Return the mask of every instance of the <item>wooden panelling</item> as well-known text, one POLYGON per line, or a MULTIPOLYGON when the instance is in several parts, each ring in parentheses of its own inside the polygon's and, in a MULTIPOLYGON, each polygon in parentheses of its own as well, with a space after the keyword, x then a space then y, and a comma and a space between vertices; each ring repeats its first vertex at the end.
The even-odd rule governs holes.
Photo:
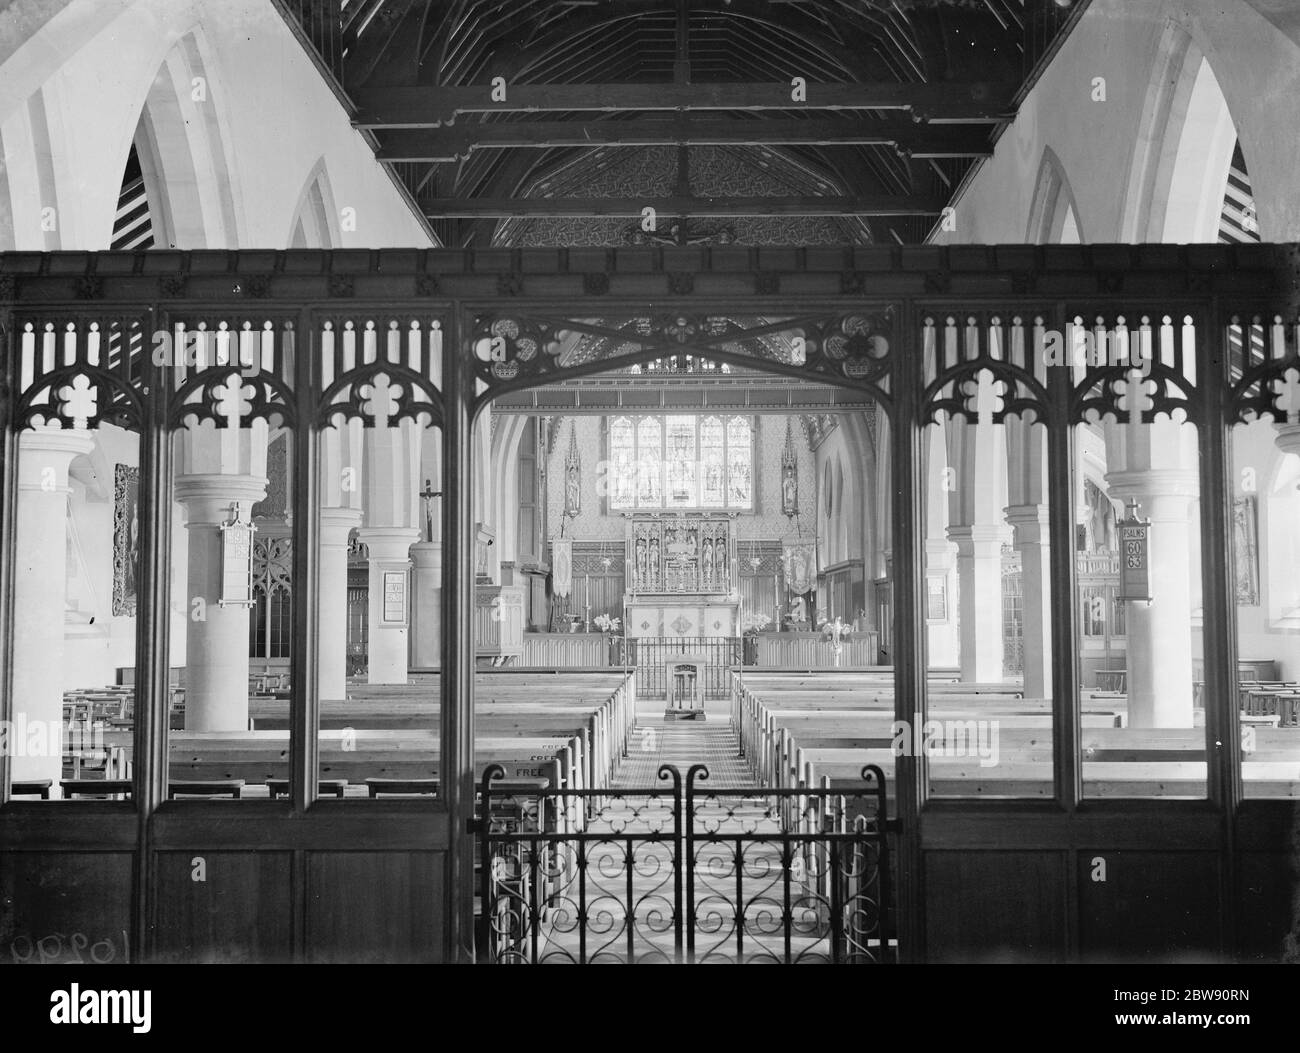
POLYGON ((936 962, 1058 962, 1066 959, 1067 921, 1067 874, 1065 853, 987 851, 967 852, 931 851, 925 853, 925 898, 926 960, 936 962))
POLYGON ((308 855, 307 958, 314 962, 437 962, 441 953, 442 938, 445 854, 434 852, 391 852, 387 853, 317 852, 308 855))
POLYGON ((1297 935, 1300 931, 1300 846, 1290 854, 1246 853, 1239 858, 1238 926, 1240 937, 1240 960, 1267 962, 1295 961, 1300 949, 1297 945, 1297 935))
POLYGON ((1115 851, 1100 849, 1080 851, 1077 858, 1080 913, 1080 957, 1085 961, 1112 962, 1167 961, 1186 962, 1218 960, 1221 934, 1220 856, 1213 852, 1187 852, 1115 851))
MULTIPOLYGON (((757 665, 766 668, 831 668, 835 666, 833 645, 829 638, 820 633, 767 633, 757 635, 757 665)), ((879 660, 879 634, 873 630, 853 634, 843 640, 840 667, 866 666, 875 665, 879 660)))
POLYGON ((526 633, 523 638, 523 666, 532 666, 558 668, 585 667, 604 667, 610 665, 611 641, 609 635, 598 633, 526 633))
POLYGON ((181 852, 160 852, 155 855, 157 899, 155 960, 166 962, 212 963, 278 963, 292 960, 291 852, 232 852, 197 850, 181 852))
POLYGON ((137 960, 130 944, 130 899, 132 856, 128 853, 5 851, 0 859, 0 963, 107 962, 137 960))

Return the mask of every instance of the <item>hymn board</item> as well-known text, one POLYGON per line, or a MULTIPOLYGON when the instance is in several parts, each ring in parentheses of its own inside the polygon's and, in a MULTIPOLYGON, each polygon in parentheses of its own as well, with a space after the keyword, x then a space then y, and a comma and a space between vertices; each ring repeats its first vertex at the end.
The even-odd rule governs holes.
POLYGON ((728 637, 740 634, 735 578, 735 517, 727 514, 662 513, 626 515, 627 635, 635 637, 728 637))

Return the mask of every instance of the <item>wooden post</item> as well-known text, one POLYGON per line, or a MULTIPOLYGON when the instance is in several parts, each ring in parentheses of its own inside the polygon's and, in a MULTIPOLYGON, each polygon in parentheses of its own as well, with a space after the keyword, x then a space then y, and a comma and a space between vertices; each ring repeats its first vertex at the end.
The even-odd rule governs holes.
POLYGON ((1223 814, 1221 855, 1224 893, 1221 908, 1221 950, 1230 958, 1238 954, 1236 917, 1238 891, 1235 828, 1237 810, 1243 796, 1241 762, 1241 728, 1238 703, 1236 597, 1230 573, 1233 540, 1232 415, 1227 328, 1216 299, 1207 313, 1196 317, 1198 363, 1196 373, 1203 415, 1198 428, 1199 445, 1204 684, 1208 798, 1223 814))
MULTIPOLYGON (((1050 629, 1052 652, 1050 657, 1053 729, 1054 790, 1057 801, 1069 813, 1077 808, 1082 792, 1079 752, 1080 675, 1076 630, 1077 567, 1072 506, 1075 456, 1074 427, 1069 416, 1074 371, 1061 367, 1047 368, 1047 388, 1051 405, 1047 427, 1049 534, 1049 575, 1052 612, 1050 629)), ((1057 324, 1064 328, 1065 310, 1057 310, 1057 324)))
MULTIPOLYGON (((152 879, 151 822, 154 811, 166 799, 168 775, 167 756, 170 702, 171 516, 173 500, 172 452, 173 438, 167 418, 167 398, 147 398, 141 437, 139 500, 139 571, 136 637, 136 694, 134 739, 135 795, 138 829, 133 882, 132 910, 134 961, 149 960, 154 942, 155 883, 152 879)), ((145 363, 150 391, 162 393, 168 390, 164 367, 145 363)), ((152 316, 143 320, 151 332, 168 325, 167 319, 152 316)))
MULTIPOLYGON (((895 402, 890 424, 893 461, 892 544, 895 718, 911 730, 924 722, 927 708, 924 603, 924 516, 921 502, 925 481, 922 477, 921 361, 920 330, 914 306, 909 301, 901 314, 899 337, 892 358, 892 386, 895 402)), ((925 958, 924 891, 919 816, 927 795, 926 757, 904 754, 895 758, 897 815, 900 824, 897 932, 899 962, 919 962, 925 958)))
MULTIPOLYGON (((13 312, 6 309, 0 319, 3 332, 4 360, 0 364, 0 417, 0 474, 4 486, 0 493, 0 720, 13 721, 12 655, 14 627, 13 589, 16 552, 16 521, 18 485, 18 438, 12 421, 13 397, 10 393, 17 391, 18 340, 15 333, 13 312)), ((10 750, 0 750, 0 804, 7 802, 10 786, 10 750)))
POLYGON ((474 542, 471 471, 474 382, 470 349, 462 345, 462 322, 457 311, 448 321, 444 347, 443 392, 444 414, 443 457, 443 614, 444 640, 441 685, 441 737, 440 771, 441 791, 450 824, 446 882, 445 946, 447 962, 473 962, 474 839, 467 826, 474 814, 474 771, 473 682, 475 662, 473 632, 475 608, 474 575, 474 542))
POLYGON ((294 814, 302 814, 316 801, 318 786, 319 638, 316 616, 320 601, 319 586, 320 497, 319 448, 314 411, 317 401, 313 379, 311 316, 308 311, 301 311, 295 336, 294 385, 299 415, 293 432, 292 569, 294 588, 291 664, 290 731, 290 797, 294 814))

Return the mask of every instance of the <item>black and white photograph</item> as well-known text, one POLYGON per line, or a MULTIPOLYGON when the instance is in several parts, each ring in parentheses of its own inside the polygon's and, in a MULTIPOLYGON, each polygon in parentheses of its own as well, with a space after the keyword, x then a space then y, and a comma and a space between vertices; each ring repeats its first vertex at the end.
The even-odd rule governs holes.
MULTIPOLYGON (((198 965, 399 965, 397 984, 425 965, 863 964, 888 999, 939 974, 973 1005, 1024 1005, 1016 967, 1083 966, 1068 1004, 1081 1034, 1264 1024, 1275 971, 1238 969, 1300 960, 1300 0, 0 0, 0 962, 88 967, 41 973, 33 1019, 168 1035, 192 976, 214 977, 212 1003, 289 988, 198 965)), ((529 1004, 531 984, 487 980, 494 1013, 529 1004)), ((710 990, 691 972, 671 988, 707 1008, 710 990)))

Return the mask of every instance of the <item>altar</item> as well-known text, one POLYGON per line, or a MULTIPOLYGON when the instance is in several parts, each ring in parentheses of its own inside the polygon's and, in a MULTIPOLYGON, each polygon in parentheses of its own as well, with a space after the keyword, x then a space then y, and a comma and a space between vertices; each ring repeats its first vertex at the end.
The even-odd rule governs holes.
POLYGON ((734 580, 735 566, 734 514, 672 513, 626 516, 627 614, 625 632, 631 638, 667 638, 736 637, 740 635, 739 599, 734 580))
POLYGON ((682 637, 737 637, 741 635, 739 626, 738 603, 725 597, 702 597, 695 603, 683 603, 681 598, 665 595, 646 595, 628 598, 627 609, 626 635, 633 638, 655 637, 659 638, 682 637))

